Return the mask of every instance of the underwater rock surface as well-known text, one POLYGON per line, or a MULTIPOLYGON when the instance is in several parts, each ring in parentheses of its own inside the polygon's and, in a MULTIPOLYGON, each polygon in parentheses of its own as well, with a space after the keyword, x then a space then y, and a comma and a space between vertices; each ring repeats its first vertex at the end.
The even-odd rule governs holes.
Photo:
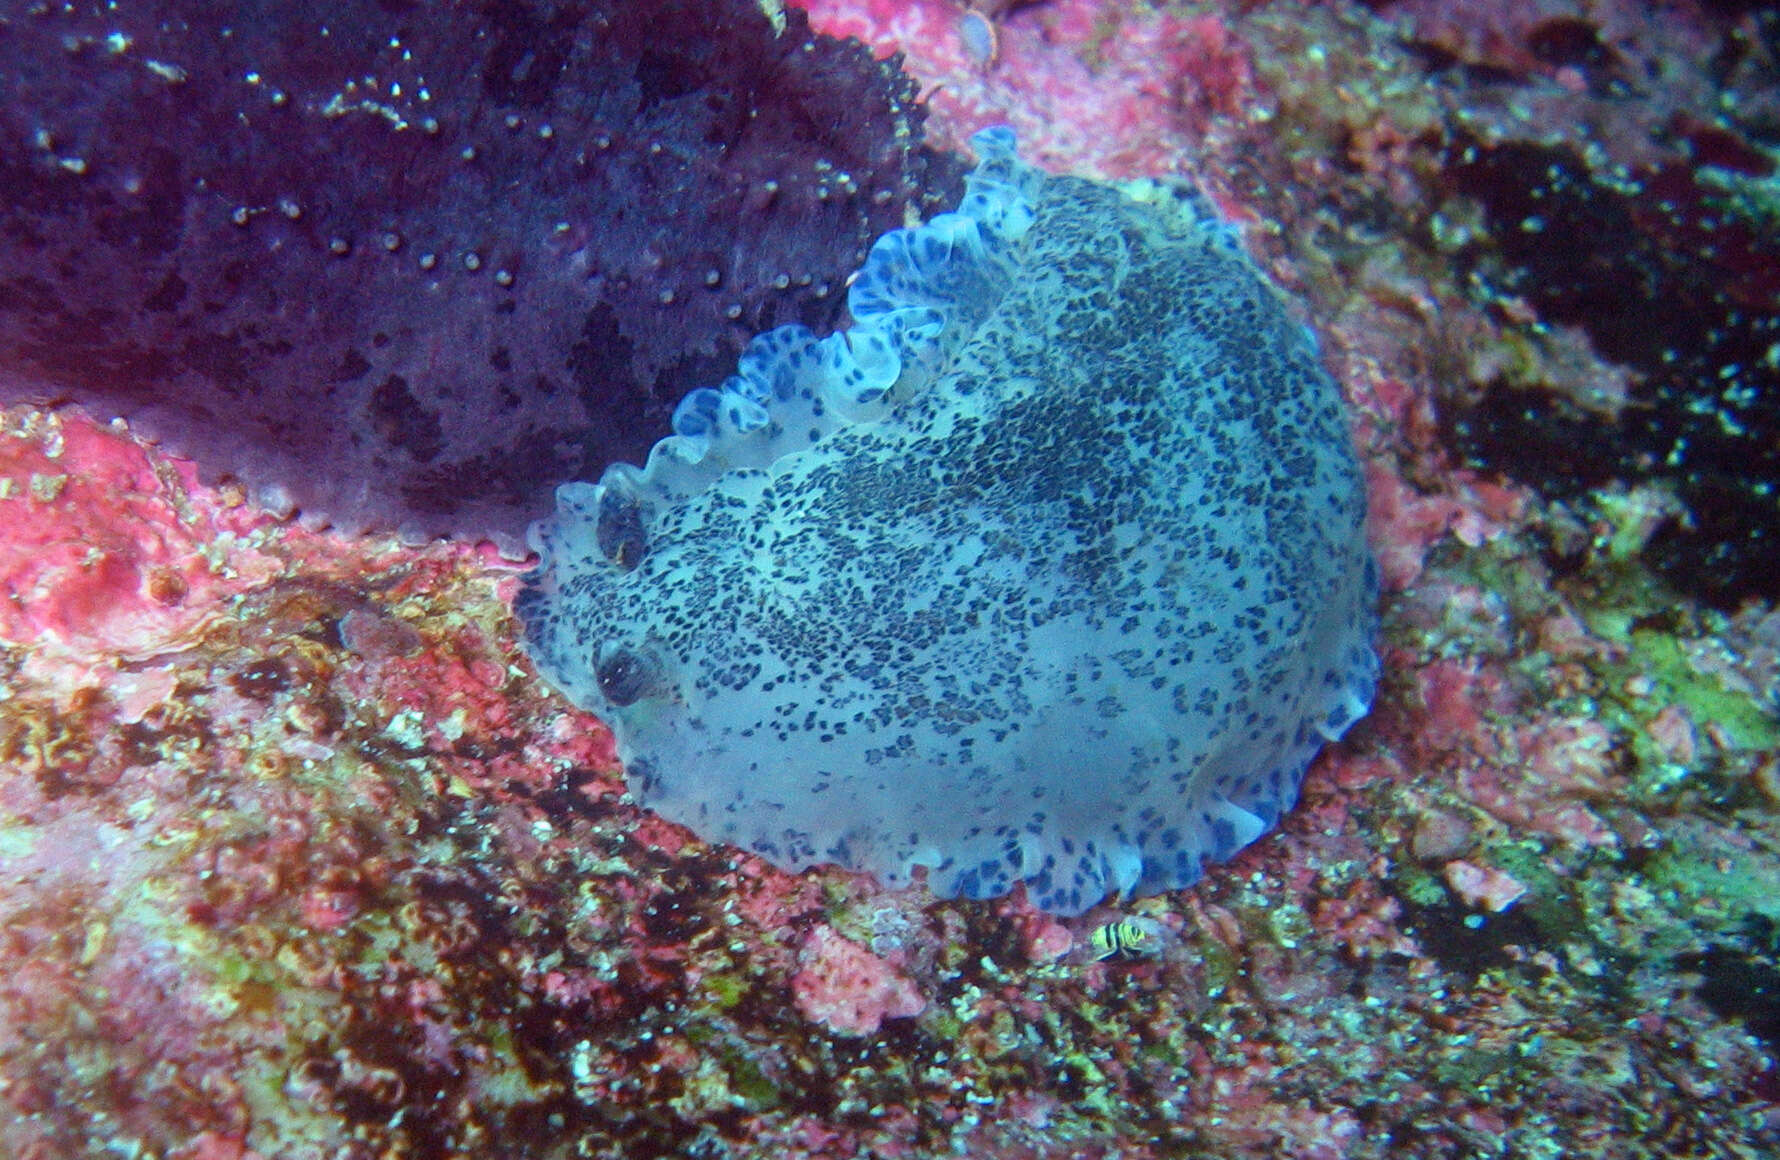
POLYGON ((1180 886, 1258 837, 1292 804, 1310 757, 1368 709, 1375 684, 1376 570, 1363 540, 1364 496, 1335 386, 1229 231, 1189 192, 1152 186, 1141 202, 1093 181, 1044 175, 1015 158, 1011 133, 978 134, 980 160, 959 211, 880 239, 850 292, 851 330, 820 341, 798 326, 761 335, 723 388, 690 394, 644 469, 614 465, 598 485, 565 485, 556 517, 533 530, 542 562, 517 601, 531 653, 552 683, 612 725, 638 799, 664 816, 793 868, 834 861, 899 884, 921 865, 935 893, 993 897, 1024 880, 1038 906, 1078 914, 1114 890, 1148 892, 1180 886))
POLYGON ((101 419, 120 416, 216 477, 237 477, 275 508, 294 506, 346 528, 493 537, 512 550, 563 479, 595 477, 608 462, 644 454, 684 392, 725 373, 750 335, 780 323, 832 324, 843 280, 878 234, 900 225, 923 168, 914 82, 858 45, 812 34, 800 11, 772 20, 752 3, 405 5, 369 2, 195 6, 162 0, 32 7, 0 18, 0 194, 8 208, 0 250, 0 403, 81 403, 101 419))

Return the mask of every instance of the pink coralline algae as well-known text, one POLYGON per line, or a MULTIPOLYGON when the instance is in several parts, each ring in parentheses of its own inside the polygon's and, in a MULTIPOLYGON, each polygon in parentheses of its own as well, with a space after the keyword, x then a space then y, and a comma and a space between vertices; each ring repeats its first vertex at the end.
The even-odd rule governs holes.
MULTIPOLYGON (((163 451, 72 411, 0 410, 0 1155, 26 1159, 351 1160, 496 1156, 1146 1158, 1762 1157, 1780 1143, 1780 618, 1769 597, 1671 584, 1686 480, 1609 465, 1562 490, 1485 456, 1457 416, 1567 415, 1574 430, 1643 415, 1642 378, 1516 276, 1527 239, 1500 218, 1527 157, 1571 166, 1585 207, 1616 189, 1632 252, 1745 261, 1744 229, 1773 236, 1772 119, 1780 26, 1762 6, 1736 3, 1089 3, 975 5, 996 35, 993 59, 973 53, 947 0, 818 0, 813 24, 907 56, 935 137, 956 144, 990 119, 1016 124, 1047 167, 1118 177, 1194 173, 1242 223, 1248 247, 1299 297, 1352 407, 1384 575, 1384 681, 1374 713, 1317 763, 1281 829, 1189 889, 1056 920, 1019 899, 945 901, 820 868, 793 877, 640 812, 625 794, 608 733, 549 694, 520 657, 510 602, 519 571, 472 547, 326 535, 272 518, 163 451), (1632 186, 1653 171, 1685 173, 1679 207, 1709 188, 1725 245, 1690 243, 1632 186), (1091 931, 1128 916, 1159 924, 1169 943, 1154 959, 1092 962, 1091 931), (1494 159, 1487 188, 1459 180, 1467 149, 1494 159)), ((1750 267, 1738 326, 1778 315, 1750 267)), ((1578 269, 1624 273, 1615 256, 1560 251, 1578 269)))
POLYGON ((886 53, 902 53, 915 76, 929 80, 927 107, 943 121, 942 138, 960 146, 973 132, 999 123, 1013 126, 1025 155, 1048 169, 1067 159, 1073 172, 1126 177, 1161 173, 1224 117, 1253 106, 1259 98, 1246 46, 1232 37, 1223 15, 1131 8, 1088 0, 1057 0, 995 13, 996 5, 969 7, 951 0, 814 0, 804 6, 816 27, 835 35, 857 37, 886 53), (983 58, 983 27, 994 28, 994 57, 983 58))
POLYGON ((835 932, 832 927, 821 925, 812 930, 799 956, 800 968, 791 981, 798 1009, 806 1016, 844 1035, 867 1036, 877 1032, 884 1018, 913 1017, 924 1009, 926 1002, 910 980, 900 974, 891 963, 835 932))
POLYGON ((1460 859, 1446 864, 1443 870, 1444 877, 1455 894, 1468 905, 1493 913, 1501 913, 1526 894, 1526 887, 1511 876, 1490 867, 1482 867, 1460 859))
POLYGON ((62 426, 22 415, 0 433, 0 475, 6 535, 0 543, 0 574, 7 586, 0 607, 0 638, 18 646, 33 645, 34 656, 89 650, 127 656, 160 651, 220 612, 218 606, 242 568, 265 577, 278 565, 248 549, 234 555, 227 570, 214 566, 222 545, 252 534, 253 513, 226 510, 196 491, 189 467, 153 458, 126 435, 81 423, 62 426))

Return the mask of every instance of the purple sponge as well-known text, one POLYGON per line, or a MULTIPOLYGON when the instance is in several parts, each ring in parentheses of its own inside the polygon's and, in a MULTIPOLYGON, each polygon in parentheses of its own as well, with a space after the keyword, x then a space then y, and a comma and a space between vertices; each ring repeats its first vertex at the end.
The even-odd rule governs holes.
POLYGON ((773 22, 750 0, 413 5, 344 0, 204 5, 152 0, 125 5, 59 4, 0 21, 0 349, 0 402, 80 403, 99 416, 119 415, 207 470, 252 485, 263 500, 350 528, 391 527, 412 535, 491 536, 511 551, 558 483, 647 452, 686 390, 720 377, 755 332, 788 322, 831 328, 841 311, 843 282, 877 235, 901 225, 926 167, 912 81, 856 44, 815 36, 795 9, 773 22))

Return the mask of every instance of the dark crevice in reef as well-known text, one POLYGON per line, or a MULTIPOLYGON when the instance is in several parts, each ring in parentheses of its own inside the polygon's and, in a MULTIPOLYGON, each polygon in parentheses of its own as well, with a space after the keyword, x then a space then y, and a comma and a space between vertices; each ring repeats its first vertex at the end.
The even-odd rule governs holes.
POLYGON ((1680 956, 1677 966, 1700 975, 1697 994, 1713 1011, 1723 1017, 1741 1019, 1750 1033, 1763 1041, 1771 1053, 1780 1053, 1780 924, 1762 914, 1747 914, 1732 940, 1714 943, 1702 952, 1680 956))
POLYGON ((1450 401, 1445 418, 1454 443, 1468 460, 1564 500, 1611 482, 1658 482, 1672 489, 1686 511, 1659 528, 1645 550, 1650 565, 1677 589, 1725 608, 1751 597, 1780 598, 1780 486, 1780 359, 1780 241, 1696 169, 1675 165, 1612 184, 1591 173, 1573 150, 1522 143, 1487 145, 1473 140, 1456 148, 1448 172, 1453 189, 1483 206, 1490 236, 1463 255, 1480 281, 1531 304, 1543 323, 1581 327, 1598 355, 1631 371, 1631 398, 1612 415, 1585 410, 1554 394, 1490 383, 1478 397, 1450 401))

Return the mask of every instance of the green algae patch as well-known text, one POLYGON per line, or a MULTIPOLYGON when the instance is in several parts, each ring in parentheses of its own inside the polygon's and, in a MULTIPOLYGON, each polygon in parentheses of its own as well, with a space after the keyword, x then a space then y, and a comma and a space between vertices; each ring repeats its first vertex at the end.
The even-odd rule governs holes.
POLYGON ((1206 994, 1214 997, 1222 994, 1239 980, 1242 974, 1242 965, 1236 954, 1225 944, 1215 939, 1207 937, 1196 940, 1195 949, 1206 994))
POLYGON ((1729 689, 1715 676, 1699 673, 1679 638, 1658 631, 1638 630, 1629 635, 1636 659, 1658 686, 1658 699, 1663 697, 1686 708, 1696 722, 1712 722, 1732 748, 1747 750, 1780 748, 1780 720, 1748 694, 1729 689))
POLYGON ((1405 862, 1395 868, 1392 878, 1399 896, 1413 905, 1426 908, 1442 905, 1451 901, 1450 893, 1444 881, 1438 876, 1418 866, 1405 862))
POLYGON ((749 986, 746 980, 728 974, 715 974, 706 976, 702 981, 708 998, 719 1010, 731 1010, 739 1004, 748 992, 749 986))
POLYGON ((729 1090, 749 1112, 758 1114, 773 1110, 781 1104, 782 1098, 778 1088, 754 1061, 738 1052, 729 1052, 724 1054, 729 1090))
POLYGON ((929 1006, 929 1014, 922 1019, 926 1030, 936 1038, 944 1042, 954 1042, 963 1034, 964 1026, 963 1020, 937 1004, 929 1006))
POLYGON ((1725 916, 1754 913, 1780 923, 1780 898, 1774 891, 1776 865, 1772 859, 1753 855, 1737 858, 1712 855, 1679 841, 1655 854, 1643 867, 1644 876, 1658 891, 1671 895, 1671 906, 1698 919, 1705 912, 1716 911, 1725 916))
POLYGON ((1526 893, 1514 904, 1530 918, 1546 938, 1559 942, 1588 937, 1588 918, 1577 903, 1569 883, 1549 866, 1542 844, 1533 840, 1493 845, 1485 851, 1484 860, 1514 878, 1526 887, 1526 893))

